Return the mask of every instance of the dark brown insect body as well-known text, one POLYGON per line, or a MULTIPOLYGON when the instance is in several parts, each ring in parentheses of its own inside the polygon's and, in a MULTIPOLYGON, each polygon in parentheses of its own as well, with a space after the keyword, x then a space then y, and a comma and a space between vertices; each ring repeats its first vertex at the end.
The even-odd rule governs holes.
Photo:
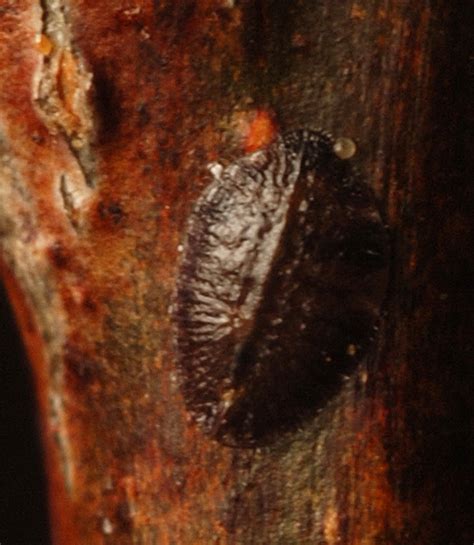
POLYGON ((267 148, 243 157, 217 173, 198 201, 190 218, 178 280, 174 313, 178 359, 182 388, 187 407, 206 432, 228 445, 249 446, 265 443, 275 433, 285 431, 312 414, 335 392, 345 374, 365 355, 372 339, 386 285, 387 271, 387 236, 370 189, 353 171, 349 163, 339 158, 333 151, 334 142, 325 134, 312 131, 295 131, 279 139, 267 148))

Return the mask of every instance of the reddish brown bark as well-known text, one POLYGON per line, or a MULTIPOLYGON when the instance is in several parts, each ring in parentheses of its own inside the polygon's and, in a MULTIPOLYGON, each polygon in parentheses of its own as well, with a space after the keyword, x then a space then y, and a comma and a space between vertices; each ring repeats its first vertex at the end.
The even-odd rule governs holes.
POLYGON ((460 452, 472 455, 469 359, 472 355, 470 305, 473 253, 468 243, 471 224, 465 129, 469 120, 468 17, 453 3, 371 2, 200 1, 128 2, 80 0, 20 0, 0 5, 0 112, 2 273, 34 368, 49 482, 54 543, 281 544, 469 543, 473 529, 468 502, 470 473, 460 452), (268 141, 275 131, 319 127, 353 139, 358 147, 356 161, 381 200, 393 241, 392 277, 376 356, 362 364, 331 403, 292 437, 257 450, 227 448, 203 436, 188 419, 176 380, 169 309, 173 294, 178 252, 190 208, 207 181, 207 164, 216 159, 231 159, 268 141))

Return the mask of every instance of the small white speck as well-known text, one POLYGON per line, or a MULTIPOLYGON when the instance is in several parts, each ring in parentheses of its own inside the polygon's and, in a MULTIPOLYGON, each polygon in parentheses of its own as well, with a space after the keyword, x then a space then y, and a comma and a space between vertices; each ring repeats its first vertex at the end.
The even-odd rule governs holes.
POLYGON ((305 212, 308 208, 308 202, 306 200, 302 200, 299 206, 298 210, 301 212, 305 212))
POLYGON ((181 245, 180 243, 177 247, 177 251, 180 253, 182 253, 184 248, 183 247, 182 243, 181 245))
POLYGON ((210 162, 207 167, 210 172, 215 179, 219 179, 224 169, 223 165, 217 162, 210 162))
POLYGON ((107 535, 113 534, 114 528, 109 518, 105 517, 102 520, 102 532, 107 535))
POLYGON ((128 17, 129 17, 140 14, 141 8, 137 6, 137 7, 132 8, 124 10, 123 13, 128 17))
POLYGON ((205 418, 207 418, 203 415, 199 415, 195 417, 195 419, 198 424, 203 424, 205 422, 205 418))

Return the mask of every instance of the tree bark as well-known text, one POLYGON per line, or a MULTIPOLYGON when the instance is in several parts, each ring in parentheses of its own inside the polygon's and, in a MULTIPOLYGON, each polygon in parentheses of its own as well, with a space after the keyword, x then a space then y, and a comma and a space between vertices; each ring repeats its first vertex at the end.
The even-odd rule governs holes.
POLYGON ((34 372, 46 459, 53 534, 55 544, 325 544, 459 544, 472 542, 472 421, 472 305, 473 252, 470 240, 472 208, 467 129, 472 118, 469 7, 446 1, 420 2, 229 0, 178 1, 5 0, 0 5, 1 94, 0 99, 0 230, 2 245, 2 275, 17 316, 34 372), (225 447, 206 436, 190 421, 177 383, 171 313, 179 253, 189 212, 208 180, 207 165, 217 159, 230 160, 264 144, 277 133, 298 128, 321 128, 352 139, 358 147, 354 161, 375 190, 391 235, 391 275, 376 352, 359 366, 330 403, 292 435, 254 450, 225 447))

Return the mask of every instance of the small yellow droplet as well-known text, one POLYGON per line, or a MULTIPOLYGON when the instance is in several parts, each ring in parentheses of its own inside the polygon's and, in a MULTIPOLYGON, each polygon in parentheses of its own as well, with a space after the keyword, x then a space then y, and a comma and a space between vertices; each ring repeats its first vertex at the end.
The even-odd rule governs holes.
POLYGON ((46 56, 50 54, 52 52, 53 48, 53 44, 49 38, 45 34, 41 34, 39 38, 38 45, 38 49, 41 54, 46 56))
POLYGON ((357 148, 355 143, 352 139, 345 137, 340 137, 336 139, 333 148, 334 152, 340 159, 345 160, 350 158, 354 156, 356 152, 357 148))
POLYGON ((74 149, 78 150, 82 148, 84 144, 83 140, 79 137, 76 137, 71 140, 71 144, 74 149))

